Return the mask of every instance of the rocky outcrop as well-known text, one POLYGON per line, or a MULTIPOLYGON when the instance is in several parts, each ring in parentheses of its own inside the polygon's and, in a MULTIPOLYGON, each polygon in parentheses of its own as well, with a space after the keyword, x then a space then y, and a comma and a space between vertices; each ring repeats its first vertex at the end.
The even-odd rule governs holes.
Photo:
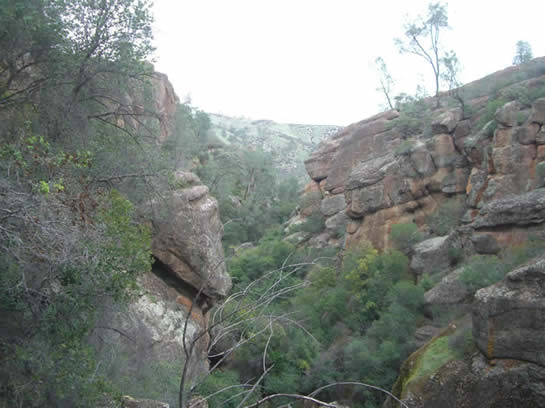
MULTIPOLYGON (((509 273, 503 281, 478 291, 473 302, 471 319, 465 318, 454 323, 410 356, 404 363, 393 391, 399 397, 410 407, 428 408, 439 407, 540 407, 545 405, 545 345, 543 341, 545 330, 545 255, 509 273)), ((463 291, 456 278, 457 270, 425 295, 428 304, 444 303, 441 298, 467 298, 468 293, 463 291)), ((385 406, 395 406, 388 401, 385 406)))
POLYGON ((193 185, 170 193, 163 198, 148 204, 150 211, 146 217, 152 229, 152 252, 155 258, 162 263, 169 272, 198 291, 211 298, 224 297, 231 288, 231 281, 226 269, 221 242, 223 228, 219 215, 218 202, 208 194, 208 187, 201 185, 193 185))
POLYGON ((153 98, 155 111, 159 119, 160 129, 158 142, 162 143, 166 141, 168 137, 172 134, 174 126, 177 107, 179 100, 166 74, 155 72, 151 77, 151 84, 153 92, 153 98))
MULTIPOLYGON (((545 405, 545 369, 530 363, 512 360, 501 360, 491 367, 482 355, 476 354, 468 361, 452 358, 439 368, 407 385, 404 391, 403 400, 409 408, 457 408, 464 407, 471 408, 475 407, 484 408, 539 408, 545 405)), ((388 401, 382 408, 398 408, 399 404, 388 401)), ((419 361, 415 355, 413 362, 417 365, 419 361)))
POLYGON ((545 188, 541 188, 525 194, 515 195, 493 201, 484 206, 478 213, 472 225, 474 228, 479 229, 490 227, 509 226, 511 225, 520 226, 545 223, 545 188))
POLYGON ((109 319, 112 324, 106 324, 98 333, 103 342, 120 348, 115 351, 126 356, 126 370, 139 373, 143 382, 160 361, 167 361, 181 369, 183 364, 188 364, 188 384, 193 384, 208 371, 208 350, 210 337, 207 331, 209 310, 216 301, 227 294, 231 286, 231 280, 226 270, 221 243, 223 229, 219 218, 217 201, 208 195, 208 188, 201 185, 197 176, 187 172, 177 172, 174 181, 181 188, 170 192, 162 199, 148 203, 139 210, 142 221, 150 226, 152 234, 152 253, 155 259, 152 271, 139 277, 140 295, 121 313, 113 311, 109 319), (183 346, 193 344, 192 353, 188 359, 183 346), (111 331, 109 327, 119 328, 111 331))
POLYGON ((427 314, 431 317, 443 316, 454 313, 459 315, 469 311, 472 300, 472 293, 465 284, 461 282, 460 278, 463 268, 458 268, 444 277, 431 289, 426 292, 424 296, 425 300, 425 306, 427 314))
POLYGON ((444 236, 442 237, 434 237, 419 243, 414 246, 411 261, 410 268, 416 275, 429 274, 433 274, 449 268, 450 264, 448 253, 449 246, 448 241, 449 236, 444 236))
MULTIPOLYGON (((388 111, 351 125, 321 143, 305 162, 306 169, 312 181, 308 184, 318 186, 322 196, 321 210, 325 217, 333 217, 344 211, 351 220, 346 243, 350 246, 362 240, 371 241, 376 248, 384 249, 390 246, 388 235, 394 223, 414 222, 425 229, 430 217, 444 202, 455 196, 462 198, 467 210, 463 220, 469 227, 483 231, 544 223, 543 209, 545 173, 545 132, 543 123, 545 115, 545 98, 535 100, 530 110, 518 100, 513 100, 500 107, 492 118, 487 110, 488 95, 477 94, 480 84, 476 82, 468 85, 464 91, 478 96, 465 102, 473 111, 472 116, 464 116, 460 108, 442 107, 436 110, 430 102, 426 118, 422 119, 420 131, 407 130, 407 113, 388 111), (492 119, 487 124, 482 123, 488 116, 492 119)), ((517 72, 510 68, 482 80, 490 82, 496 79, 512 84, 497 92, 504 97, 512 98, 514 87, 526 87, 534 90, 545 85, 545 76, 536 77, 517 83, 517 72)), ((496 248, 483 248, 485 242, 481 240, 476 245, 484 251, 496 251, 496 248)), ((500 246, 505 243, 506 239, 494 237, 500 246)), ((537 60, 536 64, 545 64, 543 60, 537 60)))
POLYGON ((545 258, 532 264, 510 272, 504 281, 490 287, 481 289, 476 293, 473 308, 473 335, 476 343, 480 350, 490 359, 500 358, 521 360, 537 364, 545 367, 545 343, 543 339, 545 332, 545 258))

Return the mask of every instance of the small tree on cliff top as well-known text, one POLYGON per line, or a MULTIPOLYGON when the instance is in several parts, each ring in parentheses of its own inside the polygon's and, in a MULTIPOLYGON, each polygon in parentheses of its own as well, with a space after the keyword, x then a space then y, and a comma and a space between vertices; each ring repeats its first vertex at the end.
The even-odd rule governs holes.
POLYGON ((518 65, 530 61, 533 57, 532 51, 531 47, 529 43, 525 41, 519 40, 516 44, 516 52, 515 56, 513 60, 513 65, 518 65))
POLYGON ((416 55, 424 59, 432 68, 434 74, 435 84, 435 92, 437 104, 439 106, 439 96, 441 72, 445 56, 440 43, 440 34, 442 30, 449 28, 446 5, 439 3, 429 3, 426 17, 419 16, 416 20, 406 23, 404 27, 405 31, 405 39, 396 38, 394 41, 400 53, 408 53, 416 55))
POLYGON ((377 91, 382 92, 386 99, 387 103, 389 109, 393 110, 394 106, 392 102, 391 93, 392 95, 392 88, 394 84, 394 81, 388 70, 385 62, 382 57, 377 57, 375 60, 375 64, 379 77, 380 86, 377 87, 377 91))

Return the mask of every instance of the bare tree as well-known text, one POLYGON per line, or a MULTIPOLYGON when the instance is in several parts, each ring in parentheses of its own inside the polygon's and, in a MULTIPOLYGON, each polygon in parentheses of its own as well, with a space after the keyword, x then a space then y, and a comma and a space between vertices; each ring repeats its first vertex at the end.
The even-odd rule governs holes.
POLYGON ((405 39, 395 38, 395 44, 400 52, 416 55, 423 59, 429 64, 433 71, 435 83, 435 93, 437 106, 439 106, 439 97, 441 70, 443 63, 443 50, 440 41, 440 33, 445 29, 449 28, 446 5, 439 3, 430 3, 428 6, 428 14, 424 17, 418 17, 415 21, 409 22, 405 25, 405 39))
POLYGON ((288 278, 306 267, 318 264, 320 258, 306 263, 288 264, 289 256, 280 268, 268 272, 241 290, 227 297, 212 313, 207 326, 190 339, 186 338, 189 316, 202 293, 202 289, 197 293, 188 313, 184 329, 184 338, 183 343, 185 358, 179 389, 179 408, 197 408, 202 400, 206 400, 234 388, 242 390, 235 396, 242 398, 236 408, 254 408, 276 399, 287 399, 309 401, 319 406, 335 408, 337 405, 315 398, 319 393, 328 388, 335 386, 363 387, 384 393, 403 407, 409 407, 386 389, 360 382, 337 382, 325 385, 306 395, 291 393, 277 393, 256 397, 258 388, 275 366, 266 364, 271 340, 274 334, 275 325, 293 325, 297 327, 317 342, 310 332, 289 313, 281 314, 273 314, 270 308, 274 301, 310 285, 308 281, 288 285, 284 284, 288 278), (234 384, 221 389, 209 395, 194 398, 196 390, 230 355, 243 346, 254 341, 261 336, 265 336, 266 340, 261 355, 261 375, 251 383, 234 384), (199 358, 195 352, 197 343, 207 334, 211 338, 207 353, 215 362, 206 375, 196 381, 189 378, 190 368, 194 359, 199 358), (215 345, 225 337, 235 338, 230 347, 220 352, 213 351, 215 345), (249 403, 250 396, 254 398, 253 402, 249 403))
POLYGON ((380 87, 376 90, 382 92, 386 99, 389 109, 393 110, 394 106, 392 102, 392 98, 390 97, 394 83, 394 81, 388 70, 385 62, 382 57, 377 57, 375 60, 375 65, 377 69, 379 76, 380 87))

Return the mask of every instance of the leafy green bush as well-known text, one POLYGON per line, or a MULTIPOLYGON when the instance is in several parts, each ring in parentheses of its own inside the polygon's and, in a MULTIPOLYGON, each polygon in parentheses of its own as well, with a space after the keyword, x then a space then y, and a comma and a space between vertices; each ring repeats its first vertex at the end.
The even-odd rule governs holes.
POLYGON ((391 126, 398 130, 405 138, 408 138, 422 133, 430 125, 431 115, 430 109, 424 99, 420 99, 404 94, 396 96, 396 108, 400 113, 399 117, 391 121, 391 126))
MULTIPOLYGON (((488 102, 485 108, 485 111, 479 119, 476 126, 476 130, 482 130, 486 124, 492 121, 495 121, 495 114, 498 109, 504 106, 507 101, 504 99, 495 99, 488 102)), ((494 132, 495 126, 493 129, 488 130, 494 132)))
POLYGON ((293 230, 293 232, 302 231, 314 235, 321 233, 325 228, 325 218, 319 210, 316 210, 309 216, 304 220, 304 222, 296 226, 293 230))
POLYGON ((408 140, 403 140, 399 145, 395 147, 393 151, 395 156, 401 156, 408 155, 412 150, 414 146, 414 141, 410 139, 406 139, 408 140))
POLYGON ((468 263, 463 266, 463 270, 460 276, 460 280, 472 291, 488 286, 502 279, 507 272, 503 266, 501 260, 495 256, 475 255, 469 259, 468 263))
MULTIPOLYGON (((203 397, 207 397, 212 396, 208 400, 209 406, 214 407, 236 408, 240 403, 245 396, 239 394, 245 389, 240 386, 232 386, 241 383, 238 373, 233 370, 215 370, 197 389, 195 393, 203 397)), ((176 406, 175 404, 171 406, 176 406)))
POLYGON ((469 261, 463 265, 464 269, 459 279, 473 291, 477 290, 495 283, 502 279, 507 273, 531 259, 542 254, 545 250, 545 240, 532 237, 524 244, 507 249, 503 254, 500 260, 497 256, 477 255, 471 257, 469 261))
POLYGON ((418 226, 414 223, 401 223, 392 225, 389 237, 395 245, 397 249, 404 252, 410 250, 411 247, 424 239, 424 235, 418 230, 418 226))

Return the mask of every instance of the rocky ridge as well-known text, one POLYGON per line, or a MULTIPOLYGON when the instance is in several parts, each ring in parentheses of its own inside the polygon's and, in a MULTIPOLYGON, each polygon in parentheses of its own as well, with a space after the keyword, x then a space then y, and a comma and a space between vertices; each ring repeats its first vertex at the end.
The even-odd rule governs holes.
POLYGON ((393 392, 411 407, 537 407, 545 405, 545 349, 541 340, 545 332, 543 324, 545 287, 543 283, 543 258, 539 258, 509 273, 503 281, 474 294, 460 280, 463 269, 455 265, 476 254, 493 255, 527 242, 531 236, 545 239, 545 58, 540 58, 523 67, 511 67, 457 90, 464 99, 464 106, 450 106, 447 95, 443 95, 441 107, 436 109, 431 101, 425 101, 425 114, 417 118, 417 129, 407 111, 388 111, 349 126, 321 143, 304 164, 311 180, 305 187, 299 213, 291 222, 298 223, 319 212, 325 219, 325 230, 303 242, 311 246, 354 246, 368 240, 378 249, 391 249, 390 232, 393 224, 416 223, 424 240, 410 249, 411 271, 417 280, 429 275, 436 284, 425 295, 425 312, 429 320, 415 333, 415 341, 420 347, 404 363, 393 392), (453 312, 461 318, 441 330, 433 318, 453 312), (441 228, 437 215, 446 209, 454 222, 445 233, 441 228), (457 354, 456 349, 465 349, 464 355, 457 354))
MULTIPOLYGON (((349 126, 321 143, 304 163, 311 180, 306 187, 303 198, 312 196, 324 217, 326 222, 345 229, 347 246, 362 240, 370 240, 376 248, 384 249, 391 246, 388 235, 393 224, 414 222, 423 230, 434 232, 428 217, 447 201, 456 199, 462 202, 466 210, 462 220, 478 234, 489 233, 502 247, 524 240, 524 230, 543 223, 543 192, 545 169, 545 99, 536 99, 529 107, 515 100, 505 103, 506 98, 513 93, 513 89, 542 90, 545 85, 545 58, 532 61, 536 64, 536 77, 519 81, 512 67, 468 86, 470 90, 511 77, 511 84, 495 91, 495 96, 477 94, 465 102, 465 112, 459 107, 442 106, 439 110, 428 106, 427 123, 422 123, 418 133, 409 134, 403 129, 404 113, 396 111, 385 112, 349 126), (504 104, 483 124, 493 103, 499 100, 504 104)), ((330 245, 338 245, 339 241, 331 233, 328 239, 330 245)), ((303 204, 299 219, 308 216, 309 212, 303 204)))

